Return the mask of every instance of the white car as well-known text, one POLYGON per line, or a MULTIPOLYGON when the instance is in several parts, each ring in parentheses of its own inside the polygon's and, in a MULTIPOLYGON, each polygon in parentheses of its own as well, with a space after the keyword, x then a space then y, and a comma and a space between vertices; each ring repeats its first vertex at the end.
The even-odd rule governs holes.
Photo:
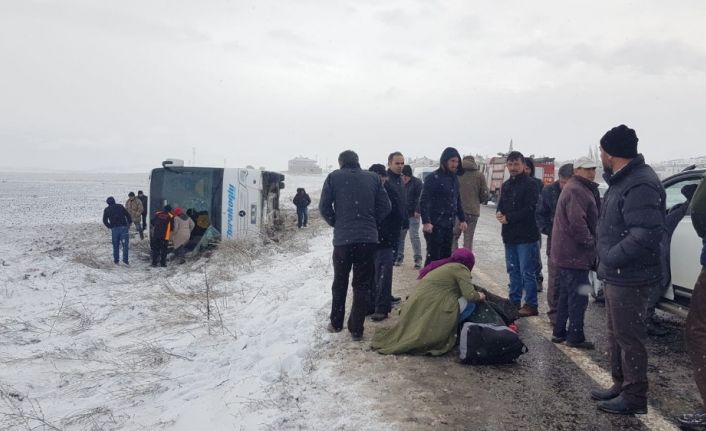
MULTIPOLYGON (((681 315, 686 315, 696 280, 701 270, 700 257, 703 245, 702 240, 697 234, 692 224, 691 215, 691 208, 689 208, 684 218, 680 221, 671 238, 670 251, 670 285, 658 307, 667 311, 681 315)), ((666 192, 666 204, 667 210, 678 204, 685 202, 686 198, 681 193, 682 187, 692 184, 698 185, 703 180, 706 169, 697 169, 693 166, 662 181, 666 192)))

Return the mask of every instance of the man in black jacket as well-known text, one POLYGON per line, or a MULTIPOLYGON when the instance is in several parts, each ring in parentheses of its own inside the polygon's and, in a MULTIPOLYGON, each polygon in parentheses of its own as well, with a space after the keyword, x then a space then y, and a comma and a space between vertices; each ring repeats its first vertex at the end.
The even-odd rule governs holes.
POLYGON ((402 179, 404 184, 407 206, 406 215, 408 219, 408 228, 403 228, 400 238, 395 265, 400 266, 404 259, 405 240, 408 232, 409 233, 414 255, 414 269, 420 269, 422 263, 421 244, 419 235, 420 221, 420 217, 419 202, 423 186, 421 180, 413 176, 413 172, 410 165, 404 165, 402 173, 402 179))
POLYGON ((144 234, 144 231, 147 227, 146 222, 146 218, 148 210, 148 197, 144 194, 142 190, 138 190, 137 197, 142 203, 143 207, 143 211, 141 215, 142 219, 141 229, 144 234))
POLYGON ((380 321, 386 319, 392 307, 392 279, 395 247, 399 242, 402 223, 405 218, 405 211, 401 188, 395 186, 389 178, 393 175, 381 164, 374 164, 368 170, 378 175, 390 200, 392 210, 378 226, 379 241, 375 256, 375 276, 368 311, 372 313, 371 320, 380 321))
POLYGON ((592 398, 601 401, 597 407, 604 412, 620 414, 646 413, 648 384, 645 316, 647 311, 649 292, 661 281, 660 243, 664 234, 666 196, 660 180, 637 151, 638 139, 634 130, 623 124, 607 132, 600 141, 600 153, 605 172, 604 176, 609 186, 604 196, 596 235, 598 259, 598 276, 605 284, 605 296, 613 385, 605 390, 596 389, 591 391, 592 398))
POLYGON ((388 155, 388 164, 387 175, 389 186, 399 197, 399 207, 391 209, 396 213, 396 220, 398 213, 401 218, 399 221, 399 231, 396 236, 396 240, 393 244, 393 262, 398 261, 399 251, 399 240, 402 229, 408 229, 409 223, 406 214, 406 196, 404 182, 402 176, 402 172, 404 168, 404 157, 402 153, 398 152, 394 152, 388 155))
POLYGON ((151 267, 156 267, 158 263, 162 267, 166 267, 166 260, 169 242, 174 231, 174 217, 172 213, 172 207, 169 205, 165 205, 163 211, 157 211, 151 218, 150 244, 152 260, 151 267))
POLYGON ((378 176, 371 172, 364 171, 360 168, 358 156, 355 152, 348 150, 340 154, 338 160, 340 168, 328 175, 324 183, 319 204, 320 214, 334 230, 333 239, 333 255, 334 279, 332 286, 332 307, 328 329, 331 333, 342 331, 345 312, 345 305, 351 268, 353 269, 353 302, 348 322, 348 328, 354 341, 362 341, 364 326, 364 322, 374 275, 375 257, 378 241, 378 226, 390 212, 391 204, 378 176))
POLYGON ((104 225, 111 230, 112 243, 113 247, 113 259, 115 264, 119 264, 119 251, 121 242, 123 247, 123 263, 129 265, 129 238, 128 234, 129 230, 129 226, 132 222, 130 215, 123 205, 117 203, 112 196, 107 198, 106 202, 109 206, 104 209, 103 220, 104 225))
POLYGON ((519 317, 538 316, 537 285, 536 272, 537 264, 539 232, 535 218, 536 208, 539 194, 539 190, 535 181, 526 174, 524 156, 518 150, 508 153, 506 164, 511 178, 504 182, 501 188, 501 193, 497 208, 496 218, 502 225, 502 237, 505 248, 506 264, 509 277, 509 298, 519 309, 519 317), (523 295, 525 303, 520 307, 523 295))
POLYGON ((558 180, 548 186, 543 188, 540 196, 536 212, 536 221, 540 233, 547 236, 546 247, 548 273, 547 294, 547 301, 548 309, 547 314, 552 325, 554 326, 559 294, 555 287, 558 273, 555 266, 550 258, 551 254, 551 237, 556 207, 561 191, 564 186, 573 175, 573 163, 568 163, 561 166, 558 172, 558 180))
POLYGON ((428 176, 424 182, 420 202, 420 209, 424 235, 427 246, 427 254, 424 266, 435 260, 450 257, 453 238, 453 228, 457 217, 461 231, 465 232, 467 227, 460 198, 458 174, 463 173, 460 154, 455 148, 447 147, 442 153, 440 160, 440 167, 428 176))

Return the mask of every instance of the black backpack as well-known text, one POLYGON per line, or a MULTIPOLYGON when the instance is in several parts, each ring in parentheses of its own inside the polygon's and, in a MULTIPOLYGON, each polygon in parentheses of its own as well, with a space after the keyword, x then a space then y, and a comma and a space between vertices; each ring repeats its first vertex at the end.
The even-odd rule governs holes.
POLYGON ((498 364, 506 364, 513 363, 520 355, 528 352, 528 350, 517 334, 505 326, 499 326, 487 324, 467 322, 463 324, 460 335, 460 361, 465 364, 479 365, 498 364))

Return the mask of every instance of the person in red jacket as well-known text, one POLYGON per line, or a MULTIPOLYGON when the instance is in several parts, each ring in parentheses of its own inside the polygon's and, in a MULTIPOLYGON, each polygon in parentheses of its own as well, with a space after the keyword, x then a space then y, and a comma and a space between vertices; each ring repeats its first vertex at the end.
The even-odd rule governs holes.
POLYGON ((153 267, 157 266, 158 260, 161 267, 166 267, 166 258, 169 241, 174 230, 174 223, 171 205, 166 205, 163 210, 155 213, 151 220, 151 232, 150 243, 153 267))

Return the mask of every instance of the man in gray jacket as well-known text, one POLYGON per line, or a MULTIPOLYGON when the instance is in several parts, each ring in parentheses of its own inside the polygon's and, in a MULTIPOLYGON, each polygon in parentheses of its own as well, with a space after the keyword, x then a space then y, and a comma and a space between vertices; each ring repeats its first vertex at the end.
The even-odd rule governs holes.
POLYGON ((332 332, 342 331, 345 312, 345 305, 351 268, 353 272, 353 303, 348 322, 348 328, 354 341, 362 340, 365 316, 369 307, 368 303, 374 277, 375 257, 378 241, 378 226, 391 210, 391 203, 377 174, 361 170, 358 157, 355 152, 348 150, 340 154, 338 160, 340 169, 329 174, 324 182, 319 205, 320 214, 334 230, 333 241, 334 248, 333 255, 334 279, 332 287, 332 307, 328 329, 332 332))
MULTIPOLYGON (((481 173, 477 164, 473 156, 464 156, 462 162, 463 174, 458 177, 461 201, 466 220, 467 228, 463 234, 464 238, 462 246, 472 251, 474 235, 480 213, 480 204, 487 202, 489 195, 486 179, 481 173)), ((458 249, 458 241, 462 233, 457 220, 454 227, 453 249, 458 249)))

